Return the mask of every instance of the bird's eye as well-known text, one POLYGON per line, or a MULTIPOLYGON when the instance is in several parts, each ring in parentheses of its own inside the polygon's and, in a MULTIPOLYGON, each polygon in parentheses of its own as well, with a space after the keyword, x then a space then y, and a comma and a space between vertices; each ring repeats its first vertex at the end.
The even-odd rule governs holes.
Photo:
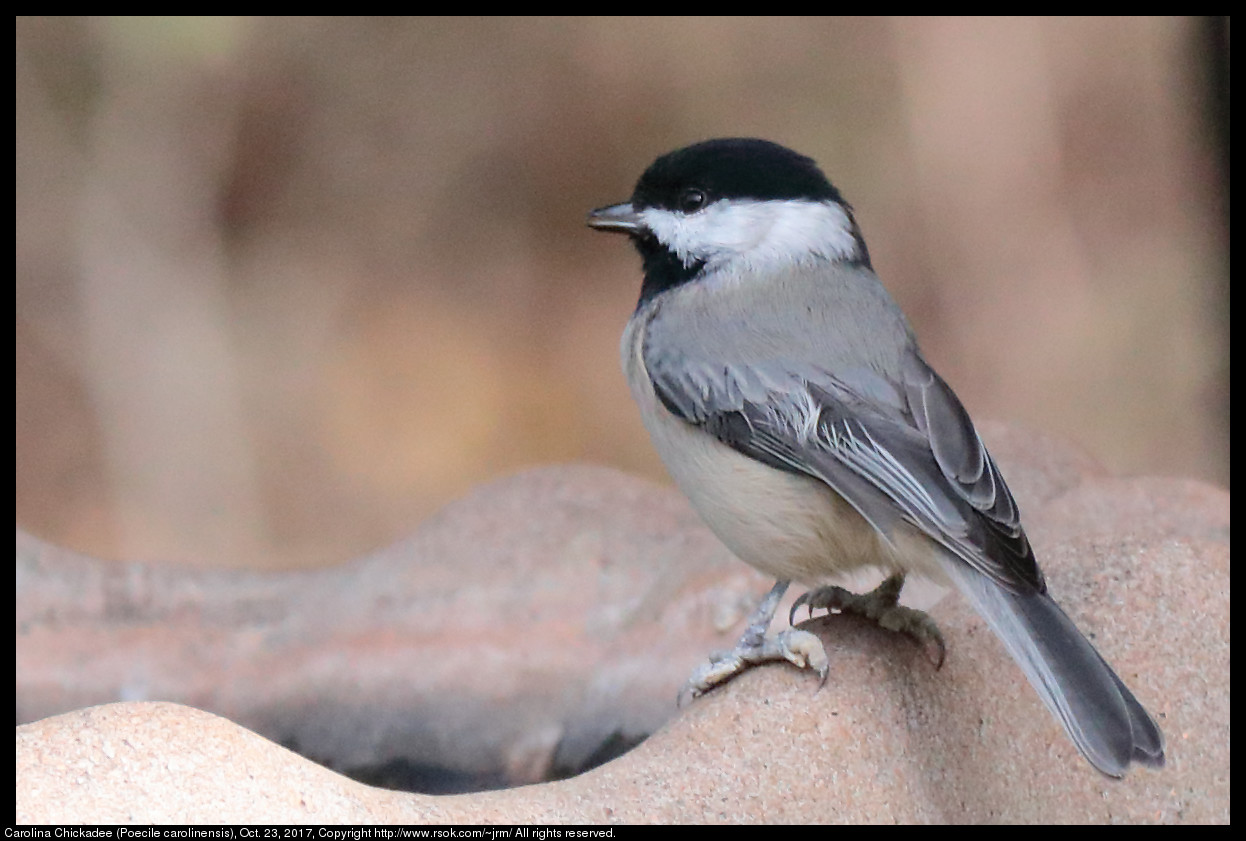
POLYGON ((681 193, 679 200, 679 209, 686 213, 692 213, 702 208, 707 203, 707 197, 704 191, 696 188, 690 188, 681 193))

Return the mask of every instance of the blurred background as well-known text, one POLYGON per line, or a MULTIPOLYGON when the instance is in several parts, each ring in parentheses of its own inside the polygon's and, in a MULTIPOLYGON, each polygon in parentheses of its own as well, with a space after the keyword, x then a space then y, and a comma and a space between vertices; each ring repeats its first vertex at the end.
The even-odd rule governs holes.
POLYGON ((977 417, 1005 420, 1076 442, 1118 474, 1166 474, 1228 485, 1228 22, 1220 19, 535 19, 17 18, 16 28, 16 524, 47 540, 103 558, 277 569, 335 564, 389 543, 474 485, 534 464, 586 460, 667 481, 632 406, 618 365, 617 340, 639 292, 639 260, 626 242, 584 228, 586 210, 627 198, 638 175, 656 155, 697 140, 726 135, 765 136, 816 158, 855 207, 878 271, 913 323, 926 354, 977 417))

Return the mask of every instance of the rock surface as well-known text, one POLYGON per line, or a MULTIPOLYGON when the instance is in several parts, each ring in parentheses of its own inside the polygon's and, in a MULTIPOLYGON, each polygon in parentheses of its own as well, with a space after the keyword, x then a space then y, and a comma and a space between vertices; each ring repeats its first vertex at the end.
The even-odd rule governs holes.
POLYGON ((1156 717, 1167 736, 1168 764, 1163 770, 1136 769, 1122 782, 1101 777, 1083 761, 982 622, 957 598, 940 600, 931 610, 948 640, 948 662, 936 672, 914 644, 849 617, 818 618, 807 625, 824 639, 833 666, 827 686, 785 665, 757 669, 681 710, 674 705, 677 688, 707 652, 730 645, 746 613, 770 584, 727 555, 674 491, 598 468, 567 466, 531 471, 484 487, 427 522, 410 540, 355 563, 322 572, 262 576, 109 563, 73 556, 17 532, 17 712, 17 791, 18 822, 762 822, 1227 822, 1230 818, 1229 493, 1185 479, 1114 479, 1072 448, 1013 428, 986 425, 984 436, 1014 491, 1054 595, 1156 717), (277 741, 340 771, 400 763, 429 772, 427 791, 458 775, 497 785, 539 782, 584 767, 655 730, 654 736, 621 757, 571 779, 457 796, 412 795, 362 785, 276 745, 277 741))

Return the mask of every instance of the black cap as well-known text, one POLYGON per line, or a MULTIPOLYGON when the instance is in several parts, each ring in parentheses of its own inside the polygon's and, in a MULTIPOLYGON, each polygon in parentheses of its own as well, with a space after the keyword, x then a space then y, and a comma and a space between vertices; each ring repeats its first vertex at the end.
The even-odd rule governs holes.
POLYGON ((721 199, 785 200, 798 199, 844 203, 840 194, 811 159, 773 142, 751 138, 723 138, 710 140, 685 147, 659 157, 639 178, 632 197, 634 208, 657 207, 674 210, 693 210, 688 206, 691 192, 700 192, 703 205, 721 199))

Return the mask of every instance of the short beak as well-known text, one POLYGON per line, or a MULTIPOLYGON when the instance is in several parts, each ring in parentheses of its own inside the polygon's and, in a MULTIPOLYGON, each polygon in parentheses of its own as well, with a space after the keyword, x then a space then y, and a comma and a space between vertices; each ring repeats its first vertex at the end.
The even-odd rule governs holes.
POLYGON ((638 233, 644 229, 643 223, 630 202, 595 209, 588 214, 587 221, 588 226, 602 231, 632 234, 638 233))

